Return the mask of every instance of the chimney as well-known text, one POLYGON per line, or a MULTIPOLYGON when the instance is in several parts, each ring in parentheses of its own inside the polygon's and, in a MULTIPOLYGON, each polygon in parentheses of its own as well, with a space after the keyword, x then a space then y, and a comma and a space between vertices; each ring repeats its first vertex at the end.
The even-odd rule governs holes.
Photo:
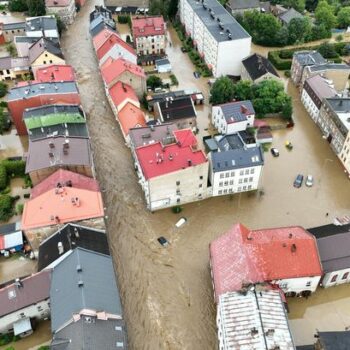
POLYGON ((64 248, 62 242, 58 242, 57 246, 59 254, 60 255, 64 253, 64 248))
POLYGON ((16 278, 15 280, 15 284, 18 289, 24 286, 23 285, 23 284, 21 280, 19 279, 21 278, 16 278))
POLYGON ((50 141, 49 144, 49 148, 51 149, 55 148, 54 142, 52 141, 50 141))
POLYGON ((78 229, 75 227, 74 230, 74 234, 76 238, 79 238, 80 237, 78 229))
POLYGON ((193 160, 189 159, 188 159, 187 163, 188 161, 188 166, 192 166, 192 161, 193 160))
POLYGON ((293 236, 292 232, 291 234, 290 232, 288 237, 291 239, 293 236))
POLYGON ((54 156, 53 152, 50 151, 49 153, 49 157, 52 158, 54 156))
POLYGON ((291 246, 291 251, 292 253, 296 252, 297 248, 296 244, 293 243, 291 246))
POLYGON ((59 216, 55 216, 55 219, 56 223, 60 223, 60 219, 59 216))

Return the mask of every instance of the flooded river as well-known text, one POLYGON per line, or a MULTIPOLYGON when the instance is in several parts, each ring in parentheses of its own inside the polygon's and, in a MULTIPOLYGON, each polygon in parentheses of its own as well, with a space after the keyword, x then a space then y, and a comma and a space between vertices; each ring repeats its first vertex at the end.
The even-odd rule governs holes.
MULTIPOLYGON (((327 223, 326 212, 330 212, 330 217, 347 213, 349 209, 350 187, 348 179, 344 176, 340 164, 317 128, 306 114, 300 103, 296 89, 288 84, 288 91, 293 96, 296 126, 293 130, 282 130, 274 133, 274 145, 280 149, 280 158, 273 158, 267 152, 262 185, 265 195, 258 196, 246 194, 230 197, 216 198, 184 206, 182 214, 189 220, 180 230, 173 225, 180 218, 168 209, 152 214, 146 210, 141 190, 134 172, 130 153, 124 144, 123 139, 107 103, 88 31, 88 15, 96 3, 92 1, 87 3, 62 39, 63 50, 68 63, 72 64, 77 72, 83 105, 87 113, 89 130, 91 136, 98 179, 106 190, 104 198, 108 216, 107 223, 111 248, 115 262, 128 330, 130 349, 137 350, 197 350, 215 349, 217 345, 215 314, 208 259, 208 243, 223 233, 234 223, 239 221, 252 228, 299 224, 308 227, 327 223), (296 189, 292 186, 294 177, 299 173, 313 174, 316 180, 315 187, 296 189), (162 248, 156 240, 161 234, 171 241, 170 248, 162 248), (288 139, 295 145, 293 151, 289 152, 284 148, 284 142, 288 139)), ((194 69, 187 56, 180 51, 178 43, 172 32, 171 37, 173 44, 168 53, 181 88, 197 87, 207 93, 206 79, 195 80, 192 73, 194 69)), ((301 309, 308 305, 306 301, 297 299, 292 304, 292 329, 298 344, 313 338, 311 333, 302 324, 298 324, 297 319, 309 314, 301 309)), ((204 106, 198 117, 200 132, 208 127, 209 106, 204 106)), ((327 290, 330 299, 350 302, 350 298, 338 298, 339 290, 327 290)), ((343 324, 335 319, 332 328, 344 329, 343 324)), ((322 307, 322 297, 315 307, 322 307)))

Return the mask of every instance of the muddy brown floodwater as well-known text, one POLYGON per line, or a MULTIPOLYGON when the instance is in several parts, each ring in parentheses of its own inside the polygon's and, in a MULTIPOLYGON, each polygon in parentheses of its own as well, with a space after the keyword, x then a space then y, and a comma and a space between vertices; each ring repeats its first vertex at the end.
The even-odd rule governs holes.
MULTIPOLYGON (((325 213, 329 211, 330 217, 347 213, 349 209, 350 187, 338 161, 319 131, 301 106, 296 89, 288 84, 288 90, 293 98, 296 127, 292 130, 275 132, 273 145, 280 149, 280 158, 273 158, 267 153, 262 184, 264 195, 243 194, 231 197, 215 198, 185 206, 182 213, 189 221, 179 230, 174 225, 179 218, 168 209, 152 214, 146 210, 143 195, 134 172, 130 151, 125 147, 123 139, 107 103, 88 31, 88 16, 97 2, 91 1, 86 4, 62 39, 63 50, 67 61, 76 68, 82 100, 87 116, 98 180, 105 189, 104 198, 108 216, 107 223, 109 240, 115 263, 128 331, 130 349, 198 350, 215 349, 217 345, 215 312, 208 259, 208 243, 225 232, 233 224, 239 221, 252 228, 292 225, 314 226, 327 223, 325 213), (296 189, 292 186, 294 177, 299 173, 313 174, 316 180, 315 187, 296 189), (166 250, 155 241, 161 234, 170 240, 171 244, 166 250), (296 146, 290 153, 283 147, 286 138, 296 146)), ((180 45, 172 31, 171 37, 173 43, 169 56, 181 88, 188 87, 207 88, 205 79, 195 80, 192 73, 194 69, 187 56, 180 51, 180 45)), ((209 106, 204 106, 198 117, 201 131, 208 127, 209 106)), ((298 344, 298 332, 303 332, 302 327, 291 325, 298 344)), ((302 317, 300 312, 294 317, 302 317)))

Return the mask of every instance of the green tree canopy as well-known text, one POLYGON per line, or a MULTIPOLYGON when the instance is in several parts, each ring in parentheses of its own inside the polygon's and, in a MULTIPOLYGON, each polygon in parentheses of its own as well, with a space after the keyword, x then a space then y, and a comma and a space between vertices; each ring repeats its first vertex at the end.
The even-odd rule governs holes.
POLYGON ((42 16, 46 14, 46 11, 45 4, 44 0, 27 0, 28 8, 28 15, 31 16, 42 16))
POLYGON ((162 85, 162 79, 159 77, 155 75, 150 75, 147 79, 147 86, 154 90, 155 88, 163 86, 162 85))
POLYGON ((12 197, 8 195, 0 195, 0 221, 7 221, 14 213, 13 214, 14 201, 12 197))
POLYGON ((338 25, 340 28, 347 28, 350 24, 350 8, 349 6, 347 7, 342 7, 339 11, 337 15, 337 19, 338 25))
POLYGON ((320 0, 315 11, 315 16, 316 20, 319 25, 323 24, 327 30, 334 28, 337 22, 337 20, 334 14, 334 10, 332 6, 328 4, 329 3, 325 0, 320 0))
POLYGON ((246 80, 242 80, 234 84, 234 98, 238 100, 248 100, 252 99, 252 84, 250 81, 246 80))
POLYGON ((27 1, 25 0, 10 0, 9 3, 8 7, 10 11, 15 12, 23 12, 28 10, 27 1))
POLYGON ((302 13, 305 9, 305 4, 306 4, 305 0, 284 0, 281 2, 284 6, 288 7, 292 7, 299 12, 301 12, 302 13))
POLYGON ((215 82, 212 87, 210 91, 211 97, 210 96, 210 101, 213 105, 220 104, 232 101, 234 96, 234 85, 232 81, 232 80, 227 77, 219 77, 215 82))
POLYGON ((5 96, 7 94, 8 88, 7 84, 3 82, 0 82, 0 98, 5 96))
POLYGON ((306 17, 302 18, 295 18, 291 20, 288 26, 288 44, 292 44, 296 42, 303 42, 305 38, 310 38, 311 34, 312 28, 310 20, 306 17))

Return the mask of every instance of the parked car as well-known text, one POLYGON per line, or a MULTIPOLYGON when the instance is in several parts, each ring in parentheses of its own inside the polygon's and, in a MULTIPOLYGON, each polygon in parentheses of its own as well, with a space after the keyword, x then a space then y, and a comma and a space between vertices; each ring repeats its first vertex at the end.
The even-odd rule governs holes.
POLYGON ((279 155, 279 150, 276 148, 271 148, 271 153, 274 157, 278 157, 279 155))
POLYGON ((168 240, 164 237, 162 236, 157 239, 160 244, 164 247, 167 247, 169 244, 168 240))
POLYGON ((199 79, 201 75, 200 72, 194 71, 193 74, 196 79, 199 79))
POLYGON ((305 185, 308 187, 312 187, 314 182, 313 176, 311 175, 307 175, 305 182, 305 185))
POLYGON ((301 187, 303 182, 303 178, 304 178, 302 174, 298 174, 293 184, 294 187, 299 188, 301 187))

